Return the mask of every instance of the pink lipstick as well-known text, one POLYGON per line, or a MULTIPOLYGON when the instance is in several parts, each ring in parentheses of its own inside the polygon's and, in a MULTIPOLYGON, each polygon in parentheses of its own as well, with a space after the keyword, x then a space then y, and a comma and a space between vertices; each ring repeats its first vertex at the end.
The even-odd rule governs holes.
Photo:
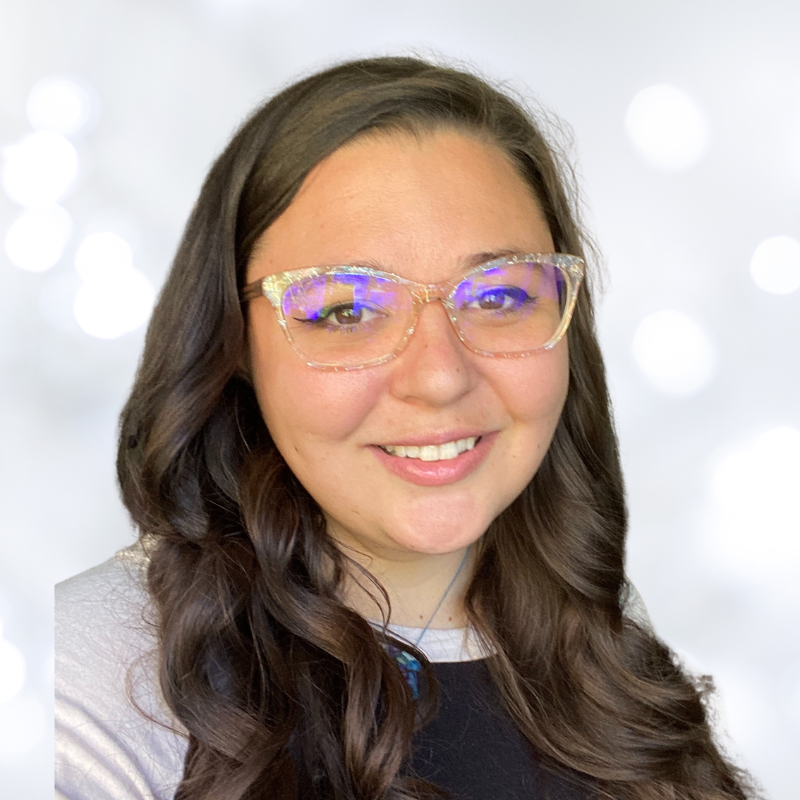
MULTIPOLYGON (((481 436, 472 449, 459 454, 456 458, 434 461, 424 461, 418 458, 402 457, 388 454, 380 446, 374 445, 368 446, 374 455, 390 472, 411 483, 422 486, 442 486, 457 482, 467 477, 481 465, 489 453, 497 437, 497 431, 481 436)), ((427 440, 427 444, 439 444, 435 439, 440 437, 433 437, 435 441, 427 440)))

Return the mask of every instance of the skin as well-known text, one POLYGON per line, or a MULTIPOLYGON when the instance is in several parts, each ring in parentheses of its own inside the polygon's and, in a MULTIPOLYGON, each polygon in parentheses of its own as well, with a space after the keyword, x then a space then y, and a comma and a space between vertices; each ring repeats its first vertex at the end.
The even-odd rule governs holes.
MULTIPOLYGON (((565 338, 551 350, 523 358, 493 358, 474 354, 459 341, 440 303, 426 304, 406 350, 391 362, 359 371, 333 372, 310 368, 296 355, 279 327, 274 309, 265 297, 250 304, 248 335, 252 380, 266 425, 287 463, 322 508, 336 543, 380 580, 389 594, 395 624, 424 625, 459 566, 466 548, 478 540, 494 518, 515 499, 537 471, 552 438, 568 391, 568 353, 565 338), (498 433, 486 460, 466 478, 446 486, 422 487, 396 476, 378 462, 370 445, 403 442, 407 437, 463 429, 498 433)), ((438 283, 460 272, 476 254, 554 252, 552 237, 536 199, 501 149, 464 133, 442 131, 417 137, 401 134, 365 136, 338 150, 312 169, 289 208, 265 231, 255 247, 248 269, 248 282, 286 270, 318 265, 366 263, 419 282, 438 283)), ((470 574, 471 559, 431 627, 461 627, 465 622, 461 599, 470 574)), ((373 619, 381 616, 373 603, 354 580, 345 589, 345 602, 373 619)))

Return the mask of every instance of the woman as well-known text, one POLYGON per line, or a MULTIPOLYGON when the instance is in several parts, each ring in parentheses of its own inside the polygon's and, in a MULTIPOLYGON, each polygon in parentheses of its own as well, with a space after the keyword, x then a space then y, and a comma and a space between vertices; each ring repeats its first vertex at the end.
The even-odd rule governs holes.
POLYGON ((583 260, 587 249, 566 172, 537 127, 513 100, 471 75, 413 59, 389 58, 347 63, 292 85, 251 116, 210 171, 151 322, 139 375, 122 416, 118 466, 124 501, 143 536, 133 559, 146 575, 146 596, 137 601, 137 577, 116 561, 63 588, 61 778, 65 796, 174 796, 182 800, 252 798, 520 798, 744 798, 746 782, 713 742, 703 703, 704 687, 693 684, 631 606, 623 568, 626 515, 617 448, 583 260), (119 666, 150 645, 158 657, 128 672, 134 701, 173 730, 120 719, 119 666), (122 650, 88 671, 106 637, 123 636, 122 650), (109 674, 88 711, 77 687, 109 674), (100 632, 89 653, 73 644, 89 629, 100 632), (154 630, 132 635, 140 605, 154 630))

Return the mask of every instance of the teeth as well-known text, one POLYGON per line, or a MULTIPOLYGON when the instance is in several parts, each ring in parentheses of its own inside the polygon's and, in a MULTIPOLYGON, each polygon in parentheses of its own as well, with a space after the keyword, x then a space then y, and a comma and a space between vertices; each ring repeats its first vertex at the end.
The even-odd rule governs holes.
POLYGON ((431 445, 420 447, 420 460, 427 461, 433 461, 440 460, 440 452, 441 448, 439 446, 431 445))
POLYGON ((409 446, 383 446, 382 449, 389 454, 397 457, 416 458, 427 462, 453 459, 464 452, 473 449, 479 437, 469 437, 441 445, 409 446))
POLYGON ((439 447, 439 455, 441 459, 445 459, 447 460, 455 458, 460 454, 456 442, 450 442, 439 447))

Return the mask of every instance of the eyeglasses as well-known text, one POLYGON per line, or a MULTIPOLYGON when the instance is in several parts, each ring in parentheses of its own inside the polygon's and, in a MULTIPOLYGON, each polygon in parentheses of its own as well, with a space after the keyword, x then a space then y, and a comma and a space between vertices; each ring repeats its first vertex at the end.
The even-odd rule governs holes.
POLYGON ((412 335, 423 305, 440 300, 461 342, 476 354, 495 357, 520 357, 554 347, 567 330, 584 274, 584 261, 576 256, 561 254, 529 254, 494 259, 440 284, 422 284, 366 266, 336 266, 296 269, 268 276, 244 286, 240 300, 245 303, 263 294, 273 305, 280 325, 292 347, 309 366, 326 370, 356 370, 383 364, 400 354, 412 335))

